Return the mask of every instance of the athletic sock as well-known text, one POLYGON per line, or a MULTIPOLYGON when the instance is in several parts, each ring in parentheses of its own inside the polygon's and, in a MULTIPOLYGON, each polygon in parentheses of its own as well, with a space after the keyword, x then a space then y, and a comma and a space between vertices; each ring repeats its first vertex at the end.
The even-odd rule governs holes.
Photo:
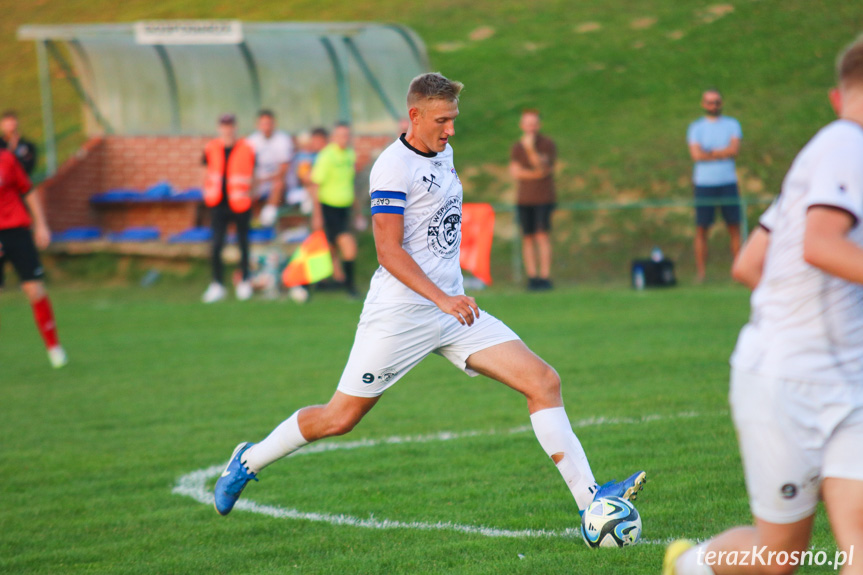
POLYGON ((345 275, 345 285, 348 290, 354 289, 354 261, 343 261, 343 267, 345 275))
POLYGON ((248 467, 250 471, 256 473, 277 460, 286 456, 309 443, 302 435, 299 428, 297 411, 270 433, 265 439, 246 450, 241 459, 242 463, 248 467))
POLYGON ((549 457, 559 453, 563 453, 563 458, 555 464, 570 490, 580 510, 584 510, 593 500, 595 492, 598 488, 585 453, 578 439, 572 430, 569 420, 563 407, 557 407, 537 411, 530 416, 532 425, 536 436, 541 446, 549 457))
POLYGON ((678 575, 714 575, 712 568, 704 562, 704 559, 708 542, 706 542, 691 548, 678 557, 675 566, 675 573, 678 575), (699 550, 701 550, 700 555, 701 561, 699 561, 699 550))
POLYGON ((51 349, 59 345, 59 341, 53 312, 51 304, 47 295, 37 301, 32 303, 32 306, 35 322, 47 349, 51 349))

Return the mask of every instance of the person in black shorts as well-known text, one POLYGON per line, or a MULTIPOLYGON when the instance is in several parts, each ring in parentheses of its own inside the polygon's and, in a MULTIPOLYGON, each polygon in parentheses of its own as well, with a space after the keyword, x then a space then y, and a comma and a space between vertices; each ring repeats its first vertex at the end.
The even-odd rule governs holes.
POLYGON ((18 160, 27 175, 31 175, 37 162, 36 147, 32 142, 20 136, 18 129, 18 122, 17 113, 12 110, 7 110, 0 117, 0 148, 8 149, 18 160))
POLYGON ((338 123, 332 133, 331 142, 320 151, 315 160, 310 177, 311 183, 309 190, 314 202, 312 221, 313 229, 323 229, 327 236, 333 258, 335 281, 344 287, 351 299, 360 298, 355 283, 355 262, 357 254, 357 243, 351 228, 351 218, 356 200, 355 194, 356 154, 351 145, 351 127, 345 123, 338 123))
POLYGON ((521 139, 512 147, 509 170, 512 176, 518 183, 517 208, 523 235, 522 255, 528 280, 528 289, 534 291, 552 289, 550 277, 552 257, 552 249, 550 236, 551 224, 551 216, 555 206, 556 195, 553 172, 557 154, 555 143, 549 138, 540 133, 540 116, 537 110, 529 109, 522 112, 520 127, 523 133, 521 139))
POLYGON ((0 149, 0 288, 4 279, 3 272, 7 261, 12 264, 20 280, 22 289, 31 304, 35 321, 45 344, 51 364, 58 369, 68 363, 67 356, 59 341, 52 306, 43 282, 44 270, 39 258, 37 247, 46 248, 50 242, 50 233, 39 200, 35 193, 30 193, 31 183, 16 157, 8 150, 0 149))
POLYGON ((728 231, 732 258, 736 258, 741 246, 741 233, 740 229, 741 215, 735 160, 738 154, 742 137, 741 127, 737 119, 722 115, 722 95, 716 89, 708 89, 702 95, 701 105, 706 115, 688 125, 687 139, 690 155, 694 164, 693 175, 694 195, 696 206, 696 231, 694 242, 696 270, 696 282, 703 282, 706 276, 706 264, 708 256, 708 233, 715 219, 716 206, 720 208, 728 231))

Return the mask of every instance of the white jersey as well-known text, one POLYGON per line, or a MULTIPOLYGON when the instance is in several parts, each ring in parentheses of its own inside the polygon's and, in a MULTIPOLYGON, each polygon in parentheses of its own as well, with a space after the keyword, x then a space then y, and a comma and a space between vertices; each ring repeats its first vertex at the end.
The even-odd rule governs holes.
POLYGON ((270 138, 266 138, 259 130, 255 132, 246 139, 253 147, 256 154, 255 176, 259 183, 254 194, 258 197, 271 192, 272 183, 263 181, 270 178, 277 173, 281 165, 290 162, 293 156, 293 144, 291 138, 284 132, 276 130, 272 133, 270 138))
POLYGON ((751 320, 742 330, 731 361, 734 368, 761 374, 798 380, 851 382, 863 384, 863 286, 840 279, 806 263, 803 258, 803 243, 807 210, 814 206, 829 206, 848 212, 857 222, 847 237, 863 247, 863 169, 863 128, 854 122, 839 120, 825 127, 799 152, 784 181, 781 194, 761 218, 761 224, 771 233, 761 280, 751 297, 751 320))
MULTIPOLYGON (((403 248, 417 263, 432 282, 449 295, 460 295, 464 293, 459 259, 461 235, 462 203, 462 187, 453 164, 453 152, 449 144, 442 153, 423 153, 410 146, 403 137, 386 148, 372 167, 370 179, 371 211, 373 215, 379 213, 404 214, 404 233, 403 248)), ((382 267, 378 267, 372 279, 366 303, 400 303, 433 305, 431 301, 421 296, 403 284, 382 267)))

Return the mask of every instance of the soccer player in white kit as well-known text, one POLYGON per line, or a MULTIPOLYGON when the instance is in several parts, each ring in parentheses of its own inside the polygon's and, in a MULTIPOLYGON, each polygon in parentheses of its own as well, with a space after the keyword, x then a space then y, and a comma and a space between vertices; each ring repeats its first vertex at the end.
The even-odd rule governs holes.
POLYGON ((496 318, 480 310, 473 298, 464 294, 459 259, 461 224, 462 188, 453 161, 449 138, 454 135, 461 84, 434 73, 417 76, 408 89, 409 130, 382 152, 371 171, 370 188, 373 231, 380 266, 373 277, 358 326, 355 341, 337 390, 327 405, 301 408, 258 444, 240 443, 215 487, 215 507, 222 516, 230 512, 246 484, 266 466, 315 440, 348 433, 378 401, 383 393, 432 352, 440 354, 469 375, 483 374, 507 385, 526 396, 531 423, 542 448, 553 459, 582 511, 598 496, 614 495, 633 500, 647 477, 642 470, 621 481, 597 485, 582 446, 574 434, 562 402, 559 377, 555 370, 530 350, 513 331, 496 318))
POLYGON ((734 573, 791 574, 800 564, 813 564, 807 552, 818 499, 823 499, 841 554, 835 557, 845 575, 863 573, 863 285, 863 164, 863 36, 842 53, 838 66, 839 87, 831 92, 831 101, 840 119, 823 128, 799 153, 784 180, 781 194, 767 210, 734 265, 733 276, 753 290, 751 319, 741 332, 732 359, 730 399, 755 527, 735 527, 700 545, 678 540, 667 548, 663 573, 667 575, 704 575, 734 573))

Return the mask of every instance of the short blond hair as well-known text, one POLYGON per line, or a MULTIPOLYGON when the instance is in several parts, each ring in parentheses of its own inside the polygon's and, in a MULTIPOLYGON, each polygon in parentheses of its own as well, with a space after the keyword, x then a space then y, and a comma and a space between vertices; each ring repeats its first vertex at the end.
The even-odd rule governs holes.
POLYGON ((410 84, 407 95, 407 103, 408 109, 415 107, 421 100, 433 100, 437 99, 452 102, 458 102, 460 93, 464 86, 461 82, 450 80, 439 73, 426 73, 418 76, 413 79, 410 84))
POLYGON ((861 35, 841 52, 837 60, 837 76, 840 86, 846 87, 855 86, 863 86, 863 35, 861 35))

